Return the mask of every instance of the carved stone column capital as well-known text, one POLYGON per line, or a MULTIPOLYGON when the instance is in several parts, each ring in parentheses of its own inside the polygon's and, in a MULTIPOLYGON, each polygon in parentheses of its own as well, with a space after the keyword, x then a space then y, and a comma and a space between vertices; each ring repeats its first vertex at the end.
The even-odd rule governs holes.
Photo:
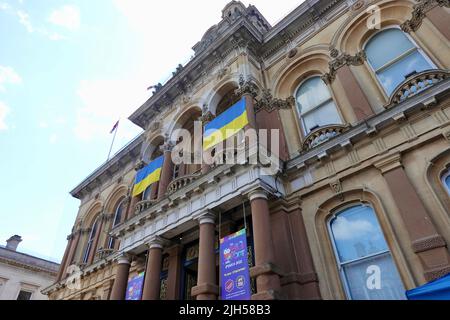
MULTIPOLYGON (((367 58, 365 51, 361 51, 356 54, 352 56, 352 55, 345 53, 340 54, 336 58, 329 62, 329 66, 330 72, 322 76, 322 80, 328 84, 331 84, 335 80, 337 72, 339 69, 346 65, 351 66, 357 66, 362 65, 367 58)), ((330 54, 331 56, 335 56, 338 51, 333 48, 330 54)))
POLYGON ((401 28, 404 32, 409 33, 414 32, 418 30, 422 24, 423 20, 426 16, 426 13, 431 10, 437 6, 444 7, 450 7, 450 0, 421 0, 415 5, 414 5, 411 18, 400 25, 401 28))
POLYGON ((251 77, 245 78, 241 73, 239 80, 239 87, 235 92, 236 95, 240 96, 249 95, 255 98, 258 96, 259 90, 253 79, 251 77))
POLYGON ((207 210, 203 212, 194 216, 193 219, 197 221, 200 225, 205 224, 215 224, 216 216, 211 210, 207 210))
POLYGON ((118 264, 124 264, 131 265, 131 257, 130 255, 126 253, 123 253, 119 255, 115 260, 117 263, 118 264))
POLYGON ((258 190, 251 191, 248 195, 249 200, 252 201, 258 199, 263 199, 268 200, 268 192, 264 190, 260 189, 256 189, 258 190))
POLYGON ((146 241, 145 242, 148 248, 151 249, 162 249, 165 247, 169 246, 170 242, 168 240, 158 236, 154 236, 152 237, 146 241))
POLYGON ((146 166, 146 163, 144 161, 140 160, 135 166, 135 171, 138 171, 142 169, 146 166))
POLYGON ((202 110, 202 115, 199 119, 204 125, 208 123, 214 119, 214 116, 209 109, 207 104, 204 104, 202 110))
POLYGON ((288 109, 292 108, 295 104, 295 97, 291 96, 285 99, 275 98, 272 96, 270 89, 264 89, 260 98, 257 99, 255 106, 255 113, 263 109, 271 113, 273 110, 288 109))

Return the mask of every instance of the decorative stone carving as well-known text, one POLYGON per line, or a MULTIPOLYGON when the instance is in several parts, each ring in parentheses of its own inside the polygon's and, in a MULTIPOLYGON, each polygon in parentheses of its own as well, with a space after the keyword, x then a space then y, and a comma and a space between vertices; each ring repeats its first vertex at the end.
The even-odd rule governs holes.
POLYGON ((428 70, 414 75, 407 79, 396 88, 391 96, 389 101, 385 108, 388 108, 400 103, 401 102, 418 94, 424 90, 449 78, 450 76, 450 72, 443 70, 435 69, 433 70, 428 70))
POLYGON ((357 11, 361 9, 365 4, 365 1, 363 0, 359 0, 357 1, 353 4, 351 8, 353 11, 357 11))
POLYGON ((202 110, 202 115, 199 120, 205 124, 213 120, 214 118, 214 116, 210 111, 207 104, 204 104, 202 110))
POLYGON ((174 72, 172 72, 173 77, 177 76, 184 68, 181 64, 179 64, 174 72))
POLYGON ((426 13, 437 6, 446 7, 450 7, 450 0, 420 0, 413 8, 412 17, 408 20, 403 23, 400 27, 404 32, 409 33, 417 31, 420 27, 424 18, 426 17, 426 13))
POLYGON ((446 243, 444 239, 441 235, 435 234, 437 235, 434 235, 429 237, 423 238, 413 241, 412 246, 413 249, 415 253, 418 253, 446 246, 446 243))
POLYGON ((149 130, 151 131, 155 131, 159 130, 161 126, 161 122, 159 121, 154 121, 149 124, 149 130))
POLYGON ((153 94, 155 94, 160 91, 162 90, 163 86, 161 83, 158 83, 158 84, 151 86, 146 90, 151 90, 151 89, 155 90, 153 92, 153 94))
POLYGON ((263 109, 264 109, 269 112, 271 112, 274 110, 285 109, 289 109, 295 105, 295 98, 292 96, 285 99, 274 98, 270 90, 263 89, 261 98, 258 99, 255 105, 255 112, 257 112, 263 109))
POLYGON ((239 80, 239 87, 235 92, 236 95, 241 96, 248 94, 255 98, 257 97, 259 90, 257 86, 254 81, 250 77, 246 79, 241 73, 239 80))
MULTIPOLYGON (((323 76, 322 75, 322 80, 329 84, 330 84, 335 80, 337 71, 342 67, 346 65, 358 66, 363 64, 367 57, 364 51, 360 51, 354 56, 344 53, 339 55, 333 60, 329 63, 329 67, 330 71, 323 76)), ((332 48, 330 54, 331 56, 336 55, 337 49, 332 48)))
POLYGON ((146 163, 144 161, 140 160, 135 166, 135 171, 138 171, 142 169, 146 166, 146 163))
POLYGON ((340 181, 341 180, 337 180, 330 183, 330 186, 336 194, 342 193, 343 189, 342 190, 342 185, 340 181))

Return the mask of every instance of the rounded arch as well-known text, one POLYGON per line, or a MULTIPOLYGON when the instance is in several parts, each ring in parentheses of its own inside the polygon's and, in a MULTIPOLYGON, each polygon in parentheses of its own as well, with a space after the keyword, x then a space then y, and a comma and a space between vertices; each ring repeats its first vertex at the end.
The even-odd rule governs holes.
MULTIPOLYGON (((367 27, 368 19, 372 19, 372 13, 365 7, 347 18, 341 25, 334 35, 331 41, 331 46, 335 48, 340 52, 344 52, 348 54, 355 54, 363 50, 364 42, 375 33, 379 31, 379 29, 373 28, 372 29, 367 27)), ((380 27, 383 28, 390 25, 400 25, 410 18, 413 9, 414 3, 413 1, 405 0, 394 1, 390 0, 385 0, 375 4, 379 9, 381 19, 380 23, 380 27)))
POLYGON ((121 184, 121 185, 115 187, 115 189, 110 193, 105 202, 105 211, 110 214, 114 212, 119 203, 128 195, 129 187, 129 186, 125 184, 121 184))
POLYGON ((448 191, 446 188, 442 179, 450 170, 450 148, 448 148, 443 151, 430 160, 429 164, 426 170, 426 180, 429 186, 432 190, 434 195, 442 206, 443 207, 443 211, 447 213, 450 218, 450 196, 448 191))
POLYGON ((95 201, 89 208, 83 218, 81 223, 84 229, 85 228, 86 229, 92 227, 92 225, 97 217, 101 214, 104 208, 104 204, 103 201, 95 201))
POLYGON ((161 135, 155 135, 151 140, 146 143, 146 145, 143 149, 142 154, 142 160, 146 163, 148 163, 153 159, 160 155, 161 152, 159 147, 163 145, 165 140, 163 136, 161 135))
POLYGON ((185 127, 186 123, 191 120, 195 121, 196 120, 202 115, 202 108, 196 103, 194 103, 189 106, 185 108, 182 109, 174 118, 168 131, 169 136, 171 137, 174 131, 181 128, 185 127))
POLYGON ((334 298, 341 299, 345 298, 345 292, 336 263, 325 263, 325 261, 337 261, 335 256, 333 244, 328 227, 328 223, 333 216, 347 208, 361 204, 372 208, 377 218, 382 231, 393 257, 403 283, 406 289, 414 288, 415 284, 404 255, 400 247, 399 242, 391 224, 386 211, 378 195, 370 189, 352 189, 330 197, 319 205, 315 217, 315 226, 318 237, 319 246, 322 253, 321 257, 326 271, 324 276, 327 278, 331 291, 338 294, 334 298))
POLYGON ((294 95, 295 91, 301 82, 312 76, 321 76, 329 71, 329 63, 331 59, 325 51, 321 52, 314 51, 302 55, 298 58, 294 60, 280 72, 279 76, 275 80, 273 86, 274 96, 284 98, 294 95))
POLYGON ((206 103, 210 112, 214 115, 216 115, 218 106, 223 97, 227 94, 239 88, 239 82, 236 76, 228 76, 220 82, 212 89, 210 93, 206 98, 206 103))

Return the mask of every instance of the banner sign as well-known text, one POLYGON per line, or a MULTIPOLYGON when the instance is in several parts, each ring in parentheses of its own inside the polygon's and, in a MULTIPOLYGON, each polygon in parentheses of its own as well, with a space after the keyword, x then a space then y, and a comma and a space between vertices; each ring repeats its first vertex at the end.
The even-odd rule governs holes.
POLYGON ((220 240, 220 252, 221 274, 221 292, 222 300, 251 300, 251 288, 247 250, 246 228, 236 233, 226 237, 220 240))
POLYGON ((144 281, 145 272, 142 272, 136 276, 130 279, 129 279, 127 287, 126 296, 125 300, 141 300, 142 298, 143 285, 144 281))

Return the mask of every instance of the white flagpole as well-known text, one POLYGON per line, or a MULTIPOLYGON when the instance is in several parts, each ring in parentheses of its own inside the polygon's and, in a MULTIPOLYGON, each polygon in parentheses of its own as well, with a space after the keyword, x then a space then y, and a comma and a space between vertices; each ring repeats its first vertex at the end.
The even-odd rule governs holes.
POLYGON ((113 138, 110 148, 108 156, 107 161, 109 161, 111 155, 112 149, 115 141, 116 135, 119 127, 120 119, 117 123, 117 127, 114 131, 114 134, 113 138))

